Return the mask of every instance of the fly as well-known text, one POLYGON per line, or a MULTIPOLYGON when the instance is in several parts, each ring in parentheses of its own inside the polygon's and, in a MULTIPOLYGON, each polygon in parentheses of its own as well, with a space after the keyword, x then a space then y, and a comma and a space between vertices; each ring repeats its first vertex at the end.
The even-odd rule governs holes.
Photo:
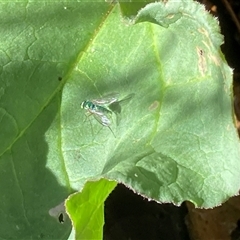
POLYGON ((116 137, 112 130, 110 126, 111 125, 111 121, 110 119, 113 112, 117 115, 121 112, 120 102, 121 104, 121 102, 131 98, 134 94, 130 94, 124 98, 120 100, 118 100, 118 95, 120 94, 114 93, 103 98, 91 100, 86 100, 81 103, 81 108, 86 110, 89 114, 89 115, 93 115, 96 120, 102 125, 108 127, 115 137, 116 137))

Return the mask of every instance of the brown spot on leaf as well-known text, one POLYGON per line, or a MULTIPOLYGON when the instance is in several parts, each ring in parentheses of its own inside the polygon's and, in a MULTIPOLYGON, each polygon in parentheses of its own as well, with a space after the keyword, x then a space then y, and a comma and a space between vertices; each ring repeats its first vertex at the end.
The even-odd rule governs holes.
POLYGON ((148 109, 151 111, 152 111, 158 108, 159 104, 159 101, 154 101, 149 107, 148 109))
POLYGON ((204 76, 207 70, 206 58, 204 50, 198 47, 197 47, 198 63, 198 68, 202 76, 204 76))

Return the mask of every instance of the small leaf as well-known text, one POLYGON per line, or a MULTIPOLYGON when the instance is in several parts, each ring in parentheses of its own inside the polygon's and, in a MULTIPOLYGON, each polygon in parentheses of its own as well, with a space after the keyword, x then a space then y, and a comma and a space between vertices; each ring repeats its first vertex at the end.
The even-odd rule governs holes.
POLYGON ((66 202, 66 208, 72 220, 73 225, 75 230, 75 235, 76 239, 102 239, 103 235, 104 215, 104 203, 106 199, 111 192, 115 187, 117 183, 113 181, 109 181, 105 179, 100 180, 95 182, 87 182, 84 187, 82 191, 74 194, 70 196, 66 202))

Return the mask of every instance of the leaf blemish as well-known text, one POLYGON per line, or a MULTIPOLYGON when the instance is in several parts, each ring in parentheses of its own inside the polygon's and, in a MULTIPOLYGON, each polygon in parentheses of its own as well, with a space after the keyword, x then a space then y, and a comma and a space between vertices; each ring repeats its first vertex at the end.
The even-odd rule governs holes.
POLYGON ((202 28, 200 28, 197 30, 209 39, 209 35, 206 29, 202 28))
POLYGON ((170 19, 174 18, 175 15, 173 14, 169 15, 168 14, 167 18, 170 19))
POLYGON ((197 47, 198 63, 198 67, 200 72, 202 76, 206 73, 207 68, 205 54, 203 50, 201 48, 197 47))
POLYGON ((160 101, 154 101, 149 107, 148 109, 151 111, 156 110, 158 107, 160 103, 158 102, 160 101))
POLYGON ((220 66, 220 59, 218 57, 211 54, 210 57, 210 58, 216 66, 220 66))

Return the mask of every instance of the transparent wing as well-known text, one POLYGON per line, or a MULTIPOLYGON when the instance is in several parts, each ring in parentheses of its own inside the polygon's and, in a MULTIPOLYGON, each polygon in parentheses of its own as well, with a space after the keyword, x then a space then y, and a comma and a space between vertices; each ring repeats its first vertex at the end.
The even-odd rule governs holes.
POLYGON ((98 122, 104 126, 108 127, 116 139, 116 136, 112 130, 110 126, 111 122, 109 118, 105 115, 101 113, 96 113, 95 112, 94 117, 98 122))
POLYGON ((122 109, 122 105, 123 105, 130 100, 131 100, 131 98, 136 94, 132 93, 128 95, 122 99, 118 101, 112 102, 112 103, 108 105, 108 108, 117 115, 119 116, 117 118, 119 119, 118 122, 120 121, 120 117, 119 114, 120 114, 122 109))
POLYGON ((120 103, 124 101, 130 100, 130 99, 136 94, 132 93, 126 96, 122 99, 117 102, 120 103))
POLYGON ((111 104, 118 101, 119 95, 119 93, 112 93, 110 94, 109 94, 105 96, 102 98, 92 100, 93 103, 95 104, 102 105, 106 105, 111 104))
POLYGON ((111 123, 110 119, 104 114, 102 112, 94 111, 95 112, 91 112, 96 120, 101 124, 101 125, 109 127, 109 126, 111 123))

